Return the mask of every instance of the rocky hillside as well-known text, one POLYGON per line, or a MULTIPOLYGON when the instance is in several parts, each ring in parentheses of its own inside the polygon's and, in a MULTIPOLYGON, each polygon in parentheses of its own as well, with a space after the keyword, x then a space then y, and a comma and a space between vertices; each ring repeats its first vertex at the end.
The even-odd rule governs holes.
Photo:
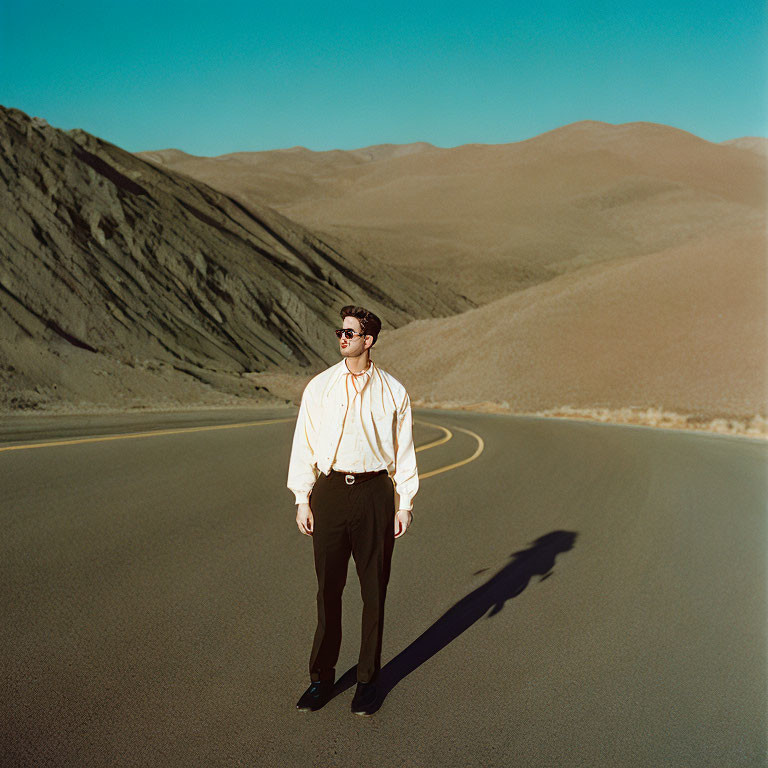
POLYGON ((396 328, 415 319, 450 315, 472 306, 470 302, 424 278, 407 278, 391 267, 328 238, 320 238, 266 206, 244 202, 170 170, 160 168, 80 130, 64 132, 19 111, 0 107, 0 202, 4 220, 0 236, 0 409, 17 409, 66 404, 117 406, 223 402, 233 396, 253 397, 257 392, 247 373, 276 369, 299 372, 335 362, 339 357, 331 328, 339 326, 338 308, 349 303, 365 305, 381 315, 385 328, 396 328))

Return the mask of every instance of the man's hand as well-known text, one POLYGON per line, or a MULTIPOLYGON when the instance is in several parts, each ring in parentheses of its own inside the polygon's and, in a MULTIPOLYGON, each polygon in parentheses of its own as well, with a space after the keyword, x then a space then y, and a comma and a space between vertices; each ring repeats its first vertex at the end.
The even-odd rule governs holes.
POLYGON ((412 514, 410 510, 402 509, 395 514, 394 528, 395 534, 394 538, 397 538, 401 536, 406 532, 412 521, 412 514))
POLYGON ((306 535, 313 536, 313 515, 309 503, 297 504, 297 510, 296 521, 300 532, 306 535))

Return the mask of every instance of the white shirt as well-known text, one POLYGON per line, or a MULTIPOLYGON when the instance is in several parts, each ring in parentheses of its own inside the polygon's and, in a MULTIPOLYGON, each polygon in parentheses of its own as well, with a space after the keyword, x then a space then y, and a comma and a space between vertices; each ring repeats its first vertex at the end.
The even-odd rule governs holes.
POLYGON ((412 430, 412 415, 408 393, 400 382, 370 361, 367 369, 360 374, 352 374, 344 359, 312 378, 304 390, 295 429, 289 466, 287 487, 295 494, 297 504, 308 502, 309 494, 321 472, 327 475, 332 468, 356 472, 386 469, 399 496, 399 509, 412 509, 412 500, 418 490, 419 484, 412 430))
POLYGON ((350 372, 345 378, 348 405, 343 423, 341 437, 332 462, 332 469, 345 472, 367 472, 386 469, 385 461, 367 449, 367 442, 362 427, 361 413, 362 391, 370 377, 371 364, 368 368, 359 374, 350 372))

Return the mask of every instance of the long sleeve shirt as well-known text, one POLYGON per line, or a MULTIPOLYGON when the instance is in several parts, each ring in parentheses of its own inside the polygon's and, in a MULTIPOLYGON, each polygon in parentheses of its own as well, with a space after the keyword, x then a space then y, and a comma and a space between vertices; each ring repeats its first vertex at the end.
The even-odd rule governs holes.
POLYGON ((399 498, 398 509, 412 509, 412 501, 419 487, 419 481, 412 432, 412 417, 410 401, 407 391, 399 381, 370 361, 367 369, 359 374, 352 373, 343 360, 316 375, 307 385, 303 393, 292 444, 287 486, 294 493, 297 504, 308 502, 309 495, 320 472, 327 475, 332 468, 349 472, 363 472, 387 469, 399 498))

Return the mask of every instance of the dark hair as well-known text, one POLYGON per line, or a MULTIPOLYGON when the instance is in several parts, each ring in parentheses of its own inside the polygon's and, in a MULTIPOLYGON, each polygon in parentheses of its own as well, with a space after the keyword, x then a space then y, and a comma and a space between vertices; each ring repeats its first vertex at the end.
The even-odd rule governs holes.
POLYGON ((357 318, 361 326, 361 332, 365 335, 370 335, 374 338, 371 347, 376 341, 381 328, 381 321, 378 316, 362 307, 351 305, 346 305, 340 311, 340 315, 342 319, 349 316, 357 318))

